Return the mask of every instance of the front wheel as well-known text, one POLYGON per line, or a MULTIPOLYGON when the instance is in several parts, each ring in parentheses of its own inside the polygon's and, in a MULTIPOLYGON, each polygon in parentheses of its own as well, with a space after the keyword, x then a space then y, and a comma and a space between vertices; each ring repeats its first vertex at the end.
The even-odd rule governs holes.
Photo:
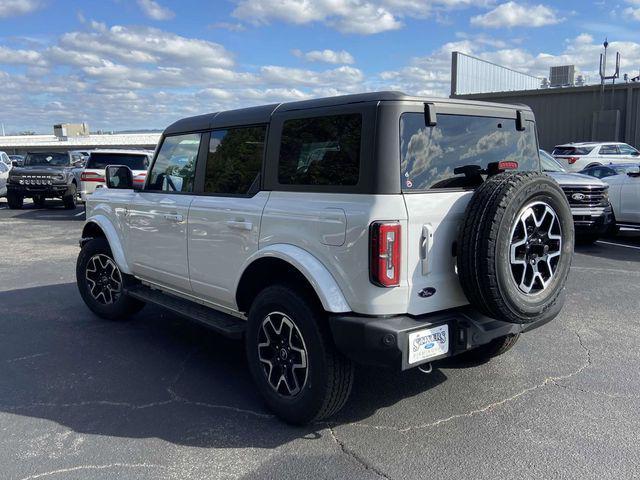
POLYGON ((287 285, 277 285, 264 289, 254 300, 249 313, 246 337, 246 352, 251 373, 258 388, 270 409, 279 417, 289 423, 300 425, 331 416, 339 411, 347 401, 353 383, 354 365, 335 348, 324 313, 312 298, 287 285))
POLYGON ((10 209, 22 209, 24 200, 23 196, 13 192, 9 191, 8 193, 7 191, 7 199, 8 205, 10 209))
POLYGON ((77 260, 76 271, 77 286, 84 301, 91 311, 103 318, 111 320, 123 320, 143 309, 144 303, 125 295, 124 288, 132 281, 129 276, 121 272, 112 256, 108 242, 103 238, 96 238, 87 242, 82 248, 77 260))
POLYGON ((62 199, 65 209, 75 209, 77 206, 77 188, 75 183, 72 183, 69 187, 66 193, 63 195, 62 199))

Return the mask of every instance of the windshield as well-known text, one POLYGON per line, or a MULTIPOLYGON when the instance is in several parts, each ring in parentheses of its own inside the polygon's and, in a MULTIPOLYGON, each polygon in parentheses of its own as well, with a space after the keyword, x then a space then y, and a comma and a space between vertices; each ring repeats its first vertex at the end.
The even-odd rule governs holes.
POLYGON ((404 113, 401 117, 400 127, 402 186, 405 191, 445 188, 475 188, 483 179, 479 176, 492 164, 503 161, 515 162, 516 169, 522 171, 540 171, 538 149, 534 122, 527 121, 525 131, 517 131, 515 119, 460 115, 438 114, 436 127, 426 127, 424 115, 420 113, 404 113))
POLYGON ((542 168, 544 172, 566 172, 566 170, 549 154, 545 150, 540 150, 540 159, 542 168))
POLYGON ((41 153, 28 153, 25 159, 25 166, 70 166, 70 160, 68 154, 64 153, 50 152, 45 152, 41 153))
POLYGON ((148 162, 147 155, 143 154, 132 154, 110 153, 92 153, 87 163, 86 168, 91 169, 103 169, 110 165, 123 165, 128 167, 132 170, 147 170, 148 166, 148 162))

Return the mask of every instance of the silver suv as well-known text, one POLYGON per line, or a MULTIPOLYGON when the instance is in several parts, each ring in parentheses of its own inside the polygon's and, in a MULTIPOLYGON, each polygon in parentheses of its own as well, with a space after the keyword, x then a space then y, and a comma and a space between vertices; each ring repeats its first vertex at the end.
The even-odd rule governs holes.
POLYGON ((143 187, 137 187, 127 166, 108 166, 105 187, 89 197, 77 268, 78 289, 89 308, 101 317, 122 320, 152 302, 203 323, 224 335, 243 339, 250 370, 267 405, 285 421, 301 424, 332 415, 346 403, 353 380, 355 362, 398 369, 427 368, 432 361, 452 356, 489 358, 509 350, 521 334, 554 319, 563 305, 563 290, 573 254, 574 228, 566 197, 556 182, 541 172, 533 113, 525 107, 454 100, 417 98, 394 92, 380 92, 270 105, 182 119, 165 129, 143 187))

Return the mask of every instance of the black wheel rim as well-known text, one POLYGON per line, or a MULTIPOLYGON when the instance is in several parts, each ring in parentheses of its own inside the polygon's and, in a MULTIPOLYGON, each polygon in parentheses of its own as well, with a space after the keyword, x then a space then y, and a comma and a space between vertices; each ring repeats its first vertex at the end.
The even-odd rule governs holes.
POLYGON ((545 291, 553 281, 560 261, 562 249, 562 231, 559 219, 554 209, 547 202, 537 201, 527 205, 520 211, 515 224, 511 231, 510 258, 510 263, 513 279, 520 290, 527 295, 534 295, 545 291))
POLYGON ((308 370, 307 349, 301 333, 291 318, 282 312, 272 312, 263 319, 258 334, 258 358, 260 362, 265 376, 272 389, 281 396, 293 397, 299 394, 307 382, 308 370))
POLYGON ((90 258, 87 264, 85 275, 89 292, 93 299, 99 303, 105 305, 110 305, 117 301, 122 292, 122 277, 119 269, 113 260, 108 256, 104 254, 96 254, 90 258))

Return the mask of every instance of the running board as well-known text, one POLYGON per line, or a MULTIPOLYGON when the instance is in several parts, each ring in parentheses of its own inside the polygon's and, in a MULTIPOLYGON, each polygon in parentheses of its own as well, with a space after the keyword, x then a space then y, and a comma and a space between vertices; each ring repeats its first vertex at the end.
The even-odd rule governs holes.
POLYGON ((240 339, 243 335, 246 328, 246 321, 228 314, 207 307, 182 298, 177 297, 143 285, 137 285, 127 289, 125 293, 130 296, 146 303, 152 303, 167 309, 175 313, 205 325, 220 334, 233 339, 240 339))

